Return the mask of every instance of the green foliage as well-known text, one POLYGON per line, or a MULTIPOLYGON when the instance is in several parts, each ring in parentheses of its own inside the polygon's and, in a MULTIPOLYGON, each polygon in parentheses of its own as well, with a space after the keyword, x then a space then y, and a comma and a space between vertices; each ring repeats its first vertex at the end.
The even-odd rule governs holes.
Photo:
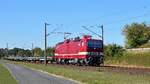
POLYGON ((6 56, 6 50, 4 49, 0 49, 0 59, 5 56, 6 56))
POLYGON ((110 44, 106 46, 105 47, 104 52, 105 50, 104 54, 105 52, 105 57, 107 58, 111 58, 116 57, 117 58, 123 56, 125 50, 124 50, 122 46, 115 44, 110 44))
POLYGON ((9 50, 9 55, 12 55, 17 56, 19 51, 23 50, 20 48, 14 48, 9 50))
POLYGON ((31 51, 27 49, 27 50, 19 48, 13 48, 15 49, 10 49, 8 52, 9 55, 18 56, 16 55, 21 56, 32 56, 32 55, 31 51))
POLYGON ((125 35, 126 39, 126 48, 135 48, 140 46, 148 42, 150 38, 150 27, 148 26, 144 23, 140 24, 138 23, 134 23, 130 25, 126 25, 123 30, 123 34, 125 35))
POLYGON ((27 49, 27 50, 24 51, 25 56, 32 56, 32 51, 27 49))
POLYGON ((20 56, 24 56, 24 52, 25 51, 21 50, 19 51, 18 51, 17 55, 20 56))
POLYGON ((34 56, 42 56, 43 52, 41 48, 37 47, 33 49, 34 53, 34 56))
POLYGON ((52 47, 48 47, 46 53, 47 51, 47 56, 54 56, 54 50, 56 50, 52 47))

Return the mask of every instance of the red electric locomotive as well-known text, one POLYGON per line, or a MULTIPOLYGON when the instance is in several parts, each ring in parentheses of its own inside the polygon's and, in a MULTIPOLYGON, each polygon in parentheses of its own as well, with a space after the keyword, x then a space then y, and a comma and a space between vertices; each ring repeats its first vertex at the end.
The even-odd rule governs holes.
POLYGON ((57 63, 66 64, 77 64, 84 65, 82 64, 87 65, 98 65, 103 64, 104 59, 103 52, 103 44, 102 40, 92 39, 92 37, 87 35, 84 35, 82 39, 80 39, 79 37, 74 39, 69 40, 71 39, 66 40, 63 42, 58 43, 55 48, 55 58, 57 63))

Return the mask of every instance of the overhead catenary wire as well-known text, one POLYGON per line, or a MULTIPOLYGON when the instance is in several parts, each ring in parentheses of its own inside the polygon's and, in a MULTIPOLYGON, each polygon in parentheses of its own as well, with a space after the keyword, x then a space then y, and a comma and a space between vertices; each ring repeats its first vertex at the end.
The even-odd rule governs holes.
POLYGON ((118 23, 128 21, 132 19, 135 19, 147 16, 150 16, 150 13, 145 13, 145 14, 132 17, 124 19, 114 21, 105 23, 102 24, 104 25, 108 25, 118 23))
MULTIPOLYGON (((102 37, 102 36, 89 29, 85 26, 82 26, 83 28, 96 35, 100 37, 101 39, 102 37)), ((94 26, 89 26, 92 27, 94 26)))
POLYGON ((59 28, 58 26, 60 25, 57 24, 56 23, 57 28, 53 29, 50 33, 47 34, 48 36, 52 34, 57 31, 60 27, 62 28, 63 27, 63 23, 62 25, 61 23, 59 28))
POLYGON ((67 32, 52 32, 49 34, 63 34, 64 35, 64 39, 65 39, 70 35, 73 33, 67 32))

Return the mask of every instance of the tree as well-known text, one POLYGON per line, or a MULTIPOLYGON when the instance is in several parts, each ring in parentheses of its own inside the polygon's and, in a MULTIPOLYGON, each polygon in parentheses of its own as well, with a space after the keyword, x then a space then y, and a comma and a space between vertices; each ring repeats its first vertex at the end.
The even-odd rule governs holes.
POLYGON ((17 52, 16 53, 14 49, 9 49, 8 52, 8 54, 12 56, 16 56, 17 52))
POLYGON ((148 26, 144 23, 138 24, 140 23, 133 23, 130 25, 126 25, 123 30, 123 34, 125 35, 126 41, 126 48, 135 48, 140 46, 146 43, 150 40, 150 27, 148 26))
POLYGON ((32 56, 32 54, 31 50, 27 49, 28 50, 24 50, 25 57, 26 56, 32 56))
POLYGON ((34 53, 34 56, 41 56, 42 54, 42 49, 38 47, 37 47, 33 49, 34 53))
POLYGON ((8 52, 9 55, 17 56, 18 55, 22 56, 23 54, 23 49, 19 48, 12 48, 14 49, 9 49, 8 52))
POLYGON ((24 50, 19 50, 17 54, 19 56, 24 56, 25 54, 24 55, 24 50))
POLYGON ((31 50, 27 49, 27 50, 19 48, 12 48, 14 49, 9 49, 8 53, 9 53, 10 56, 32 56, 32 54, 31 50))
POLYGON ((6 49, 0 48, 0 59, 5 56, 6 56, 6 49))

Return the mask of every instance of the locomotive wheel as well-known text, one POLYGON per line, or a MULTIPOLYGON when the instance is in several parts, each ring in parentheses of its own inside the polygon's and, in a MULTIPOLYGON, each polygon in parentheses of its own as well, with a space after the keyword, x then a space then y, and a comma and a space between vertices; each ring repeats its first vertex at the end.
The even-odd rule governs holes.
POLYGON ((65 59, 64 62, 64 63, 68 65, 69 63, 69 59, 65 59))
POLYGON ((90 57, 88 59, 88 64, 89 66, 93 66, 94 64, 93 65, 94 61, 93 63, 93 59, 94 58, 90 57))
POLYGON ((82 65, 80 60, 82 59, 78 59, 77 64, 79 66, 81 66, 82 65))

